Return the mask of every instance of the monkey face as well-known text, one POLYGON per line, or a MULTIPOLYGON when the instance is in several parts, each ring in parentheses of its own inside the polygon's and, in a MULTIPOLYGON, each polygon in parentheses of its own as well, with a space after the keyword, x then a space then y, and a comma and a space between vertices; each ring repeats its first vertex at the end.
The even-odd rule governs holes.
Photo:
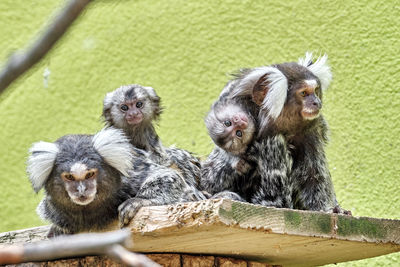
POLYGON ((144 117, 143 112, 144 104, 145 102, 141 100, 135 99, 131 99, 124 102, 120 105, 120 109, 123 114, 124 112, 124 117, 127 124, 130 125, 135 125, 139 124, 143 121, 144 117))
MULTIPOLYGON (((104 158, 95 147, 94 142, 98 140, 105 143, 112 136, 104 135, 103 139, 95 139, 91 136, 85 135, 73 135, 65 136, 56 141, 56 145, 58 150, 54 163, 53 171, 45 185, 46 191, 54 201, 61 203, 65 206, 74 207, 77 205, 81 206, 92 205, 97 205, 106 199, 111 192, 117 186, 120 181, 118 174, 104 162, 104 158)), ((107 149, 112 149, 108 146, 107 149)), ((112 131, 105 132, 111 133, 112 131)))
POLYGON ((295 94, 296 102, 300 104, 301 107, 300 110, 301 117, 305 120, 312 120, 316 118, 320 115, 320 110, 322 106, 322 103, 320 99, 320 88, 318 84, 317 80, 311 79, 313 80, 304 80, 300 87, 295 90, 295 94))
POLYGON ((244 152, 252 139, 255 129, 254 121, 251 116, 244 111, 238 104, 225 104, 224 105, 215 107, 209 114, 206 119, 206 125, 209 131, 209 133, 216 145, 229 152, 236 155, 244 152))
POLYGON ((114 125, 119 128, 125 128, 136 127, 144 123, 148 123, 152 120, 158 118, 161 113, 160 100, 152 87, 145 87, 138 85, 129 85, 127 86, 122 86, 107 94, 104 100, 103 113, 107 124, 114 125))
POLYGON ((92 202, 96 196, 97 188, 97 182, 98 168, 93 168, 89 169, 85 164, 79 163, 74 163, 71 167, 69 172, 62 172, 61 177, 64 182, 65 188, 71 200, 75 203, 79 205, 86 205, 92 202))

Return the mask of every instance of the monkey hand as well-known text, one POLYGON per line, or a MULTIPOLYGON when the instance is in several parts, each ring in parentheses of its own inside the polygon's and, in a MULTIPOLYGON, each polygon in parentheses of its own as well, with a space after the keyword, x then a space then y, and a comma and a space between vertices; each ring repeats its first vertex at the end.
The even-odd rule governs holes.
POLYGON ((50 228, 48 233, 47 234, 47 238, 53 238, 62 235, 64 235, 73 234, 71 233, 65 229, 53 224, 50 228))
POLYGON ((137 213, 141 207, 148 206, 152 205, 152 202, 150 200, 138 198, 131 198, 122 203, 118 208, 119 213, 119 217, 120 227, 123 227, 129 224, 129 223, 137 213))
POLYGON ((204 195, 204 196, 206 199, 210 199, 212 196, 210 193, 204 190, 200 192, 204 195))
POLYGON ((332 210, 333 213, 348 215, 352 216, 352 212, 349 210, 342 209, 338 204, 337 206, 335 206, 332 210))
POLYGON ((240 195, 234 192, 229 191, 225 190, 225 191, 220 192, 212 196, 211 199, 221 199, 219 198, 225 199, 229 199, 242 202, 246 202, 240 195))
POLYGON ((233 169, 234 169, 240 174, 244 174, 248 172, 251 168, 252 167, 246 160, 242 159, 240 159, 237 163, 232 165, 233 169))

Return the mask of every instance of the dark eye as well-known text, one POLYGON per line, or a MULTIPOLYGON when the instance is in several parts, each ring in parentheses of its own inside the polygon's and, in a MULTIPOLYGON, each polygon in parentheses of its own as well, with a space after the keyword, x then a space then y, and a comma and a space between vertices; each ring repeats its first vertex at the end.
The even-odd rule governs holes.
POLYGON ((242 131, 241 130, 237 130, 236 132, 236 136, 241 137, 242 137, 242 131))
POLYGON ((306 92, 304 91, 303 91, 299 94, 303 97, 307 96, 306 95, 306 92))
POLYGON ((126 111, 130 108, 126 105, 124 104, 120 106, 120 108, 122 111, 126 111))
POLYGON ((232 125, 231 121, 227 120, 225 122, 224 120, 224 124, 227 128, 228 127, 232 125))
POLYGON ((143 103, 139 101, 139 102, 136 103, 136 106, 137 108, 141 108, 143 105, 143 103))
POLYGON ((70 181, 74 181, 74 178, 72 174, 66 174, 65 173, 64 178, 70 181))
POLYGON ((94 177, 95 173, 93 172, 88 172, 85 177, 85 179, 90 179, 90 178, 94 177))

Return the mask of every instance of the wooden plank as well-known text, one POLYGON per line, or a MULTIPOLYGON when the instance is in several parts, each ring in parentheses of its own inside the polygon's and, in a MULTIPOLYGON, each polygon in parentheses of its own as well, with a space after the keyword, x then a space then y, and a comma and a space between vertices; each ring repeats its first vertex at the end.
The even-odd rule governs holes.
POLYGON ((181 267, 181 256, 178 254, 146 254, 147 257, 156 262, 164 267, 181 267))
MULTIPOLYGON (((142 208, 129 226, 132 230, 135 251, 145 253, 172 253, 206 255, 240 258, 249 261, 263 262, 274 265, 297 266, 320 265, 367 258, 400 251, 400 221, 362 217, 356 217, 318 212, 271 208, 227 200, 207 200, 198 202, 183 203, 167 206, 158 206, 142 208)), ((9 243, 29 240, 19 237, 23 232, 0 234, 0 243, 9 243)), ((40 239, 40 234, 32 234, 32 230, 28 230, 33 236, 30 240, 40 239)), ((44 233, 46 228, 38 228, 44 233)))
POLYGON ((230 258, 217 257, 216 260, 216 266, 221 267, 247 267, 247 262, 243 260, 230 258))
POLYGON ((182 267, 213 267, 215 264, 215 257, 213 256, 206 256, 186 255, 182 255, 182 267))

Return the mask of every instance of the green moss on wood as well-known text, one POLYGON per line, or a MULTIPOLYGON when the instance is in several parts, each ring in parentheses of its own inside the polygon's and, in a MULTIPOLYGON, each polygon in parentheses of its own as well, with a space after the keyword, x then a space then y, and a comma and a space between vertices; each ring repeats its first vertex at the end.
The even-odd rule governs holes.
POLYGON ((371 238, 386 238, 387 232, 383 225, 369 220, 366 218, 359 218, 339 216, 338 219, 338 234, 342 236, 362 235, 371 238))
POLYGON ((245 204, 238 202, 232 202, 232 203, 229 209, 220 208, 220 215, 228 219, 231 219, 239 223, 251 220, 251 218, 259 218, 267 215, 268 208, 267 208, 263 206, 258 206, 245 204))
POLYGON ((287 229, 298 231, 314 231, 318 233, 328 234, 331 233, 332 226, 331 223, 331 216, 328 214, 305 213, 301 213, 298 211, 285 211, 284 213, 285 225, 287 229))
POLYGON ((302 220, 301 216, 299 213, 291 211, 285 211, 284 214, 284 218, 286 227, 291 228, 296 228, 300 227, 302 220))

